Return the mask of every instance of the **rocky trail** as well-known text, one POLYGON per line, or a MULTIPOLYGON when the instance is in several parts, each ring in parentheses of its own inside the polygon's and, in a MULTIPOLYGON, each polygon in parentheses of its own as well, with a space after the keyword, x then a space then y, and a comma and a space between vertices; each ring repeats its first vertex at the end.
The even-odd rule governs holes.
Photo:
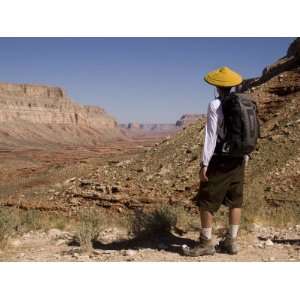
MULTIPOLYGON (((185 244, 189 245, 193 245, 199 235, 195 231, 183 236, 173 235, 173 245, 164 240, 154 242, 146 241, 128 242, 125 231, 115 228, 110 228, 104 231, 101 238, 90 252, 82 252, 81 248, 77 245, 72 245, 73 235, 71 232, 62 231, 58 229, 52 229, 48 231, 31 231, 15 239, 11 239, 8 250, 4 252, 0 252, 0 261, 92 261, 90 262, 105 261, 262 261, 266 262, 283 261, 300 261, 300 227, 299 225, 285 229, 279 229, 252 224, 248 231, 241 231, 240 238, 240 245, 241 249, 239 253, 233 256, 227 254, 217 253, 213 256, 205 256, 192 258, 183 256, 180 253, 181 246, 185 244)), ((220 237, 216 237, 216 242, 220 241, 220 237)))

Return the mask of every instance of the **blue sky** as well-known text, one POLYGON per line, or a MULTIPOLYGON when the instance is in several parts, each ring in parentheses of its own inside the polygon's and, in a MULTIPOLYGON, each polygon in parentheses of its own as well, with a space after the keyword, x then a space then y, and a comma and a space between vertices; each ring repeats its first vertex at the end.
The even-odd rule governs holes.
POLYGON ((148 123, 174 123, 183 113, 201 113, 206 112, 207 105, 213 96, 213 88, 203 81, 203 77, 207 71, 226 65, 241 73, 246 78, 258 76, 266 65, 285 55, 288 46, 293 39, 289 38, 0 38, 0 82, 45 84, 63 87, 76 102, 100 106, 115 117, 119 123, 134 121, 148 123))

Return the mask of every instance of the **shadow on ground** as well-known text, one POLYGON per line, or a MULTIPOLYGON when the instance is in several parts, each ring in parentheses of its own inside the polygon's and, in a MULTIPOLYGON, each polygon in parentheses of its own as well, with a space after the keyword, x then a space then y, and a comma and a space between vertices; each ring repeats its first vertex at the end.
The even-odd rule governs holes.
MULTIPOLYGON (((270 240, 274 243, 281 244, 287 244, 291 245, 300 246, 300 239, 272 239, 270 240)), ((263 237, 258 237, 259 240, 265 241, 268 239, 263 237)))
POLYGON ((131 250, 143 249, 164 250, 170 252, 181 254, 181 250, 183 245, 187 245, 187 246, 191 247, 195 246, 197 242, 193 240, 176 236, 171 233, 158 238, 156 237, 147 236, 132 238, 134 239, 115 241, 107 244, 99 241, 94 241, 92 246, 96 249, 107 250, 126 250, 133 249, 131 250))

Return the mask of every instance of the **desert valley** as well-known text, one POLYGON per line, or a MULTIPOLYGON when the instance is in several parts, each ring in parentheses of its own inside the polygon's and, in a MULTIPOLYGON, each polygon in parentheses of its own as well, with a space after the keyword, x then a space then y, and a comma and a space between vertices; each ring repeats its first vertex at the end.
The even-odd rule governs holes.
MULTIPOLYGON (((181 255, 181 246, 193 245, 199 236, 200 222, 198 209, 193 201, 199 186, 199 165, 204 138, 206 115, 182 111, 182 117, 169 124, 141 124, 134 122, 120 125, 114 117, 106 113, 105 108, 82 105, 71 99, 63 88, 31 84, 0 83, 0 261, 233 261, 300 261, 300 64, 300 37, 292 42, 284 56, 264 69, 260 77, 245 80, 237 89, 241 92, 251 94, 257 103, 262 130, 258 146, 252 157, 246 170, 245 194, 246 198, 241 235, 241 252, 233 257, 219 253, 212 257, 190 258, 181 255)), ((223 233, 226 223, 225 209, 218 212, 218 220, 215 231, 217 238, 223 233)))

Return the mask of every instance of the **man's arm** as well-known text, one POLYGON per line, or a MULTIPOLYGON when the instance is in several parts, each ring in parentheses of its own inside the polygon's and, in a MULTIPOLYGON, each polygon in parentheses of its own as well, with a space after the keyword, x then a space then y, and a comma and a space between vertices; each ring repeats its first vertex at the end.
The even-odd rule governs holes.
POLYGON ((207 120, 205 131, 205 138, 204 145, 203 149, 202 162, 204 166, 208 166, 209 163, 216 147, 217 135, 218 117, 215 106, 211 103, 208 105, 207 120))
POLYGON ((218 117, 216 109, 213 103, 210 103, 208 107, 207 116, 207 121, 205 129, 205 138, 203 150, 202 160, 200 166, 201 167, 200 172, 200 177, 201 181, 208 181, 208 179, 206 175, 207 168, 216 147, 217 135, 218 117))

